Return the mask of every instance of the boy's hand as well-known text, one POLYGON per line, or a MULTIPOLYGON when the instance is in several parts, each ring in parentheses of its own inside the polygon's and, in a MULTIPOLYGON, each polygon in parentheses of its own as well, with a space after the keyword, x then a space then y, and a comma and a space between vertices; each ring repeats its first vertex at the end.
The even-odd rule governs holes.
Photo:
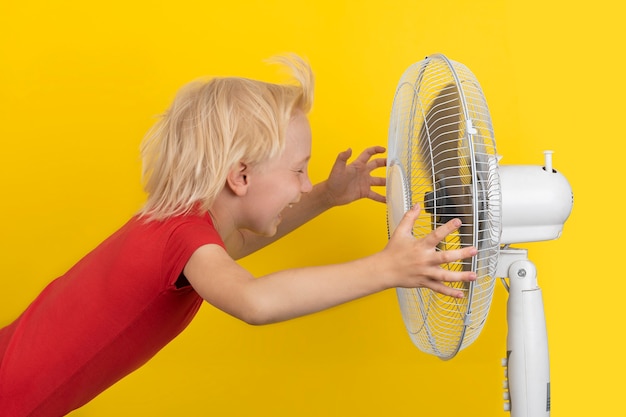
POLYGON ((388 268, 395 278, 393 287, 413 288, 424 287, 443 294, 461 299, 464 295, 462 291, 445 285, 446 282, 468 282, 476 279, 476 274, 471 271, 452 271, 440 267, 443 264, 473 257, 477 252, 475 247, 466 247, 461 249, 440 251, 436 247, 448 235, 458 229, 461 225, 460 220, 454 219, 435 229, 428 235, 418 240, 412 235, 413 226, 420 213, 420 206, 416 205, 406 213, 396 229, 384 251, 391 256, 388 268))
POLYGON ((373 191, 371 187, 378 186, 386 186, 386 177, 375 177, 371 175, 373 170, 386 166, 386 158, 376 158, 372 159, 375 155, 384 153, 386 148, 379 146, 376 146, 365 149, 351 164, 346 163, 352 154, 352 148, 339 153, 326 183, 327 191, 330 201, 334 206, 347 204, 362 198, 368 198, 378 202, 386 202, 385 196, 373 191))

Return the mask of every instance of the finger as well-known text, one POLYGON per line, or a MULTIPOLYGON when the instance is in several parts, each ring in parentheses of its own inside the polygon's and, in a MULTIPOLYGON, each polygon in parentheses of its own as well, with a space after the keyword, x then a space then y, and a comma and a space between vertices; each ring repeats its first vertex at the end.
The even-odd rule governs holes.
POLYGON ((386 184, 386 178, 384 177, 371 177, 370 180, 370 186, 385 186, 386 184))
POLYGON ((415 221, 417 220, 421 211, 421 208, 419 204, 415 204, 411 209, 406 212, 396 228, 396 232, 401 231, 399 232, 411 235, 415 221))
POLYGON ((375 192, 371 191, 370 191, 367 197, 372 200, 377 202, 386 203, 386 198, 385 196, 375 192))
POLYGON ((425 238, 427 242, 433 245, 437 245, 440 241, 444 240, 446 236, 457 230, 462 224, 461 219, 455 218, 442 225, 438 227, 429 234, 425 238))
POLYGON ((442 269, 443 272, 440 277, 440 281, 445 282, 469 282, 474 281, 478 278, 474 271, 451 271, 442 269))
POLYGON ((348 149, 339 153, 336 159, 336 163, 334 164, 341 163, 345 165, 352 154, 352 150, 353 149, 349 148, 348 149))
POLYGON ((431 281, 426 287, 436 292, 449 296, 456 298, 464 298, 465 294, 462 290, 454 288, 448 286, 443 283, 435 281, 431 281))
POLYGON ((451 250, 439 251, 439 264, 454 262, 465 259, 471 258, 477 254, 477 249, 474 247, 466 247, 466 248, 451 250))
POLYGON ((373 146, 375 147, 370 147, 365 149, 357 158, 356 161, 366 164, 372 157, 373 156, 377 154, 383 153, 387 150, 384 147, 380 146, 373 146))
POLYGON ((384 167, 385 167, 387 163, 387 159, 385 158, 377 158, 372 160, 367 163, 367 167, 369 171, 372 171, 379 168, 384 167))

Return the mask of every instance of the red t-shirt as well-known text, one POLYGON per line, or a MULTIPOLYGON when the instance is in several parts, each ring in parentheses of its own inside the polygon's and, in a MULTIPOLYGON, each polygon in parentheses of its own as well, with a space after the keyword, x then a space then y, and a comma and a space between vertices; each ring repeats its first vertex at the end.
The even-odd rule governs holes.
POLYGON ((177 284, 185 265, 195 250, 205 244, 224 245, 207 214, 175 217, 164 221, 148 222, 135 217, 81 260, 65 274, 50 283, 17 320, 0 331, 0 414, 6 417, 63 415, 83 405, 120 379, 143 365, 187 326, 200 307, 202 299, 190 286, 177 284))

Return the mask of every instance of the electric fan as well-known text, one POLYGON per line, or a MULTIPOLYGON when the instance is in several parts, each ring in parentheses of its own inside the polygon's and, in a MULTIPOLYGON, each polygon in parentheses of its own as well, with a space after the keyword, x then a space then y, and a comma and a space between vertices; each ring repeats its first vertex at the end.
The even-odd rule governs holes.
POLYGON ((535 267, 528 259, 526 249, 512 248, 509 244, 556 239, 572 209, 572 190, 566 179, 552 167, 552 152, 546 151, 544 166, 518 165, 500 166, 489 111, 480 85, 470 70, 438 53, 412 65, 404 73, 398 85, 393 104, 389 132, 387 171, 387 220, 390 236, 406 211, 415 204, 421 204, 423 209, 412 230, 415 238, 422 238, 450 219, 459 218, 463 225, 439 244, 438 249, 445 250, 473 246, 479 250, 471 259, 441 265, 450 270, 471 270, 476 272, 478 279, 470 283, 447 283, 464 291, 465 297, 461 299, 446 296, 424 288, 397 288, 397 295, 404 323, 413 342, 420 350, 447 360, 476 340, 485 324, 493 295, 496 278, 500 277, 509 294, 507 309, 508 324, 505 392, 505 407, 513 417, 550 416, 550 387, 547 336, 541 291, 537 284, 535 267))

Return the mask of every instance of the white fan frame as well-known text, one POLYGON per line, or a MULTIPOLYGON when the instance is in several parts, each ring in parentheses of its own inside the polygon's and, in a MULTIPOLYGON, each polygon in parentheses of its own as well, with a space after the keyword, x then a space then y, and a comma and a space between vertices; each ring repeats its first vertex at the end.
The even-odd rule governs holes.
MULTIPOLYGON (((509 293, 507 304, 507 356, 503 361, 506 377, 504 385, 504 408, 514 417, 549 417, 551 408, 549 356, 546 324, 542 292, 537 282, 537 271, 535 266, 528 258, 527 250, 508 246, 513 243, 534 242, 555 239, 561 235, 563 226, 571 211, 573 203, 572 189, 564 176, 552 167, 552 151, 545 151, 544 166, 524 165, 499 165, 499 157, 497 171, 500 179, 501 225, 500 247, 495 275, 501 279, 509 293)), ((388 200, 388 219, 390 231, 394 230, 402 214, 409 209, 410 204, 404 199, 395 203, 388 200)), ((388 170, 388 179, 394 189, 387 191, 390 196, 407 195, 399 188, 406 184, 403 170, 396 166, 388 170)), ((432 57, 443 58, 454 72, 452 61, 438 54, 432 57)))

